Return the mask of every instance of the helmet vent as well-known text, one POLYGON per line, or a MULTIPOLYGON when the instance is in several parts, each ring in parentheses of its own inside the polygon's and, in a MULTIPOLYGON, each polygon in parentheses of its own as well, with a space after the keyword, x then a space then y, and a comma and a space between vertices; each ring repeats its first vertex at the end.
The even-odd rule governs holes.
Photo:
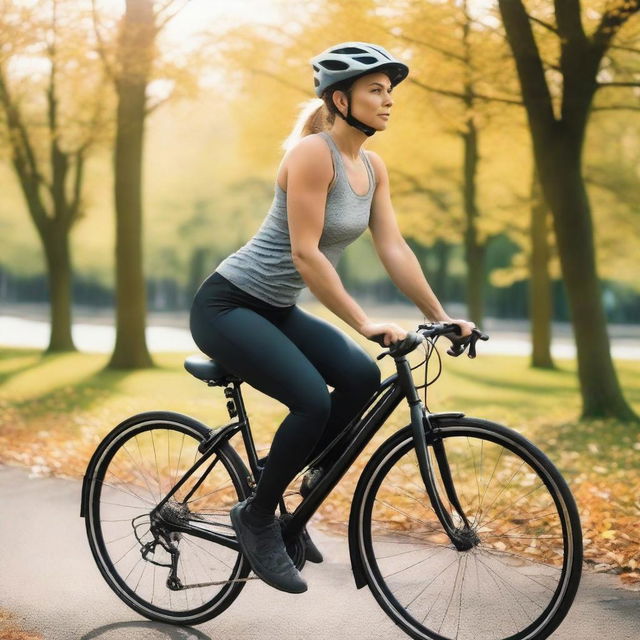
POLYGON ((377 59, 371 56, 354 56, 354 59, 363 63, 368 64, 373 64, 377 62, 377 59))
POLYGON ((318 62, 320 65, 329 70, 334 71, 338 71, 345 70, 349 68, 348 64, 342 61, 336 60, 326 60, 318 62))
POLYGON ((363 49, 355 47, 348 47, 332 50, 331 53, 342 54, 365 54, 368 52, 363 49))

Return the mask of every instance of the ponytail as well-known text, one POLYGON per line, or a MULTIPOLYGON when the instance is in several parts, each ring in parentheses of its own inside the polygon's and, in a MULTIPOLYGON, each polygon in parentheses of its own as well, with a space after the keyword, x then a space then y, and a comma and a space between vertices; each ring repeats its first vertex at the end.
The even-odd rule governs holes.
POLYGON ((350 94, 350 88, 353 81, 348 80, 336 84, 324 92, 322 98, 314 98, 300 104, 299 112, 293 130, 282 144, 282 148, 287 151, 294 146, 299 140, 308 135, 321 132, 328 129, 333 125, 337 112, 337 108, 333 102, 332 97, 334 90, 341 90, 350 94))

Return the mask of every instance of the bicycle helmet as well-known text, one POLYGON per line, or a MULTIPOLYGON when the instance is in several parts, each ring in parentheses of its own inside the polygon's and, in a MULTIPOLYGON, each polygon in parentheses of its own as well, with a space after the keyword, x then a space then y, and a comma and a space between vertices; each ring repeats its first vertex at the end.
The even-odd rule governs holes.
MULTIPOLYGON (((396 59, 382 46, 363 42, 352 41, 338 44, 330 47, 310 60, 314 73, 314 84, 316 96, 321 97, 325 91, 333 86, 346 80, 354 81, 358 78, 375 71, 382 71, 389 76, 392 88, 407 77, 409 70, 408 66, 396 59)), ((351 115, 351 103, 350 96, 347 92, 348 98, 348 110, 346 118, 338 109, 339 115, 348 123, 362 131, 370 137, 376 130, 358 120, 351 115)))

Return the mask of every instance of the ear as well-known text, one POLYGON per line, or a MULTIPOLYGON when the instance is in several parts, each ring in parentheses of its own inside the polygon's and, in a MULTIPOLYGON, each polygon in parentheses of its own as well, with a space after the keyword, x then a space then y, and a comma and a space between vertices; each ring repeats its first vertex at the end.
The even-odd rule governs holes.
POLYGON ((343 115, 346 115, 346 111, 348 110, 348 104, 347 95, 341 90, 334 90, 332 95, 332 99, 335 105, 340 112, 344 111, 343 115))

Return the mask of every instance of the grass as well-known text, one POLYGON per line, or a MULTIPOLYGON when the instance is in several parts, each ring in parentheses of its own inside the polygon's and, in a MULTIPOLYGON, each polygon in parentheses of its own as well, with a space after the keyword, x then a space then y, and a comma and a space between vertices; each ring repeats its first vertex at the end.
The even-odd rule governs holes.
MULTIPOLYGON (((611 421, 579 421, 580 406, 575 361, 559 360, 557 370, 533 370, 525 357, 481 355, 476 359, 443 357, 444 370, 440 379, 429 389, 428 404, 431 411, 460 411, 511 426, 540 446, 567 477, 580 506, 586 542, 586 556, 597 568, 625 573, 633 581, 640 561, 636 528, 640 515, 640 431, 637 426, 611 421)), ((31 467, 34 473, 82 477, 91 454, 102 438, 128 415, 149 410, 170 410, 186 413, 211 426, 229 422, 221 388, 208 388, 183 369, 184 354, 154 354, 156 368, 134 372, 105 370, 109 355, 78 353, 47 355, 28 349, 0 349, 0 462, 16 463, 31 467)), ((407 407, 402 403, 318 513, 322 518, 346 521, 351 495, 359 472, 381 440, 409 422, 407 407)), ((258 449, 268 449, 275 430, 289 410, 282 404, 244 384, 243 393, 258 449)), ((640 414, 640 361, 619 361, 615 365, 627 399, 640 414)), ((357 335, 344 325, 344 329, 375 358, 381 348, 357 335)), ((386 358, 379 362, 384 379, 395 371, 392 359, 386 358)), ((422 350, 410 354, 412 366, 422 361, 422 350)), ((422 384, 423 368, 416 369, 416 384, 422 384)))

